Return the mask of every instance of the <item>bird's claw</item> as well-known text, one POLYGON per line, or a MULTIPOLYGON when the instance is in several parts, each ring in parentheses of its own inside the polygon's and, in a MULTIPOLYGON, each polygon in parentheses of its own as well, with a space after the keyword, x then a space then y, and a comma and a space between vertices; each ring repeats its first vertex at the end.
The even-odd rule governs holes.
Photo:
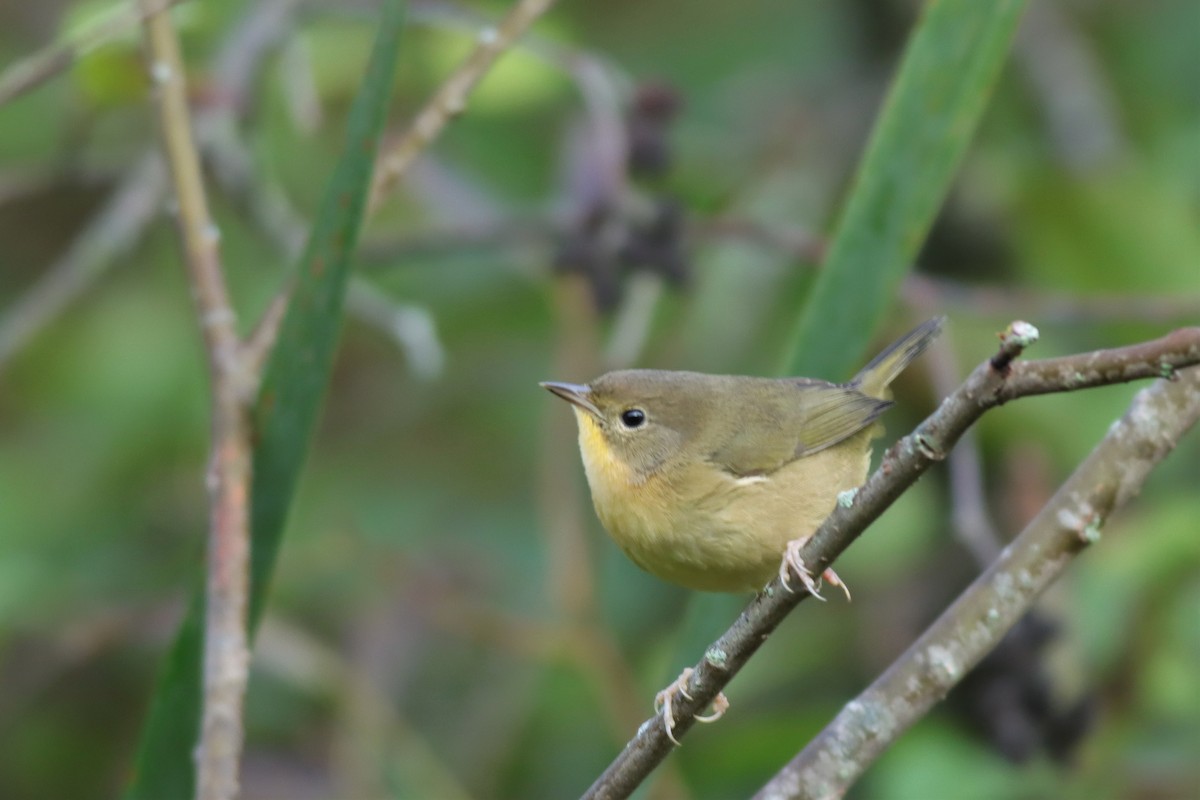
MULTIPOLYGON (((795 593, 789 583, 789 574, 794 573, 800 580, 806 590, 818 600, 825 601, 824 597, 819 593, 819 587, 805 565, 800 555, 801 546, 808 540, 797 540, 788 542, 779 570, 779 577, 781 583, 787 591, 795 593)), ((827 568, 822 573, 822 578, 843 591, 848 601, 852 598, 848 588, 832 568, 827 568)))
MULTIPOLYGON (((693 668, 689 667, 684 669, 678 678, 671 684, 656 695, 654 706, 656 713, 661 713, 667 737, 676 745, 680 744, 673 734, 675 720, 672 708, 672 701, 677 692, 690 701, 694 698, 687 691, 688 682, 694 672, 693 668)), ((694 720, 699 722, 710 723, 720 719, 729 707, 729 702, 723 693, 719 693, 712 701, 712 713, 707 715, 694 715, 694 720)))
POLYGON ((851 594, 847 586, 832 568, 826 568, 822 574, 822 578, 830 584, 842 590, 848 602, 852 601, 851 594))

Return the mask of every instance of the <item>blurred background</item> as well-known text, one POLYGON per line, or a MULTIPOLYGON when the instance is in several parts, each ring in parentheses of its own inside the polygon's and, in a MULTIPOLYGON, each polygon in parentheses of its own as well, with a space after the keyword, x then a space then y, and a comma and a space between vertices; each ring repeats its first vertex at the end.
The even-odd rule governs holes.
MULTIPOLYGON (((290 523, 256 652, 247 704, 244 798, 513 798, 574 796, 586 788, 650 712, 652 697, 730 623, 746 599, 689 594, 640 572, 605 537, 588 502, 568 408, 537 387, 538 380, 586 380, 615 365, 772 375, 782 355, 919 5, 911 2, 564 1, 500 65, 364 232, 336 369, 290 523)), ((208 411, 205 364, 170 216, 137 28, 130 28, 36 90, 0 106, 0 798, 114 798, 126 783, 155 677, 203 565, 208 411)), ((885 444, 910 429, 996 345, 994 333, 1018 317, 1040 326, 1039 357, 1135 343, 1200 318, 1200 6, 1190 0, 1032 2, 996 92, 915 271, 878 327, 877 346, 936 312, 949 315, 948 335, 899 381, 885 444)), ((1194 431, 993 658, 871 768, 852 798, 1185 798, 1200 785, 1200 439, 1194 431)), ((988 414, 961 456, 916 484, 837 564, 855 599, 804 604, 728 687, 732 708, 718 725, 696 729, 639 796, 719 799, 752 793, 902 651, 979 570, 979 554, 1015 535, 1129 404, 1135 385, 1023 400, 988 414)), ((281 284, 332 168, 373 34, 371 4, 220 0, 176 9, 228 278, 247 327, 281 284)), ((391 116, 397 131, 507 4, 411 4, 391 116)), ((0 69, 91 24, 110 2, 0 4, 0 69)))

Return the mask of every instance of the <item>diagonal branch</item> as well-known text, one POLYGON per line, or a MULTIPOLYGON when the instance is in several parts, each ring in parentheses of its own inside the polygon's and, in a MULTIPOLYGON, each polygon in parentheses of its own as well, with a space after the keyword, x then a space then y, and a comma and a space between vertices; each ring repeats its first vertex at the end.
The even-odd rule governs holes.
POLYGON ((165 169, 157 153, 144 156, 132 167, 111 192, 101 208, 87 224, 61 257, 55 261, 26 293, 0 314, 0 370, 45 327, 88 289, 104 270, 134 248, 143 231, 161 210, 166 181, 165 169))
POLYGON ((1138 491, 1154 466, 1165 457, 1200 416, 1200 368, 1188 368, 1172 381, 1159 381, 1136 395, 1129 409, 1028 526, 934 624, 864 692, 848 703, 831 723, 754 796, 760 800, 840 797, 889 745, 947 695, 1031 608, 1038 597, 1088 545, 1098 540, 1100 528, 1109 517, 1138 491))
MULTIPOLYGON (((1026 323, 1013 323, 1003 336, 999 353, 979 366, 917 429, 888 449, 881 464, 848 503, 840 504, 799 552, 802 559, 818 575, 935 462, 940 461, 968 427, 988 410, 1015 398, 1174 375, 1175 370, 1200 364, 1200 327, 1179 329, 1157 340, 1127 347, 1031 362, 1013 361, 1026 347, 1036 341, 1037 330, 1026 323)), ((703 711, 793 608, 809 596, 785 591, 776 577, 751 602, 725 634, 712 644, 695 668, 676 707, 675 737, 685 734, 694 722, 694 715, 703 711)), ((583 796, 587 798, 626 798, 673 749, 660 716, 647 719, 613 762, 583 796)))
POLYGON ((149 15, 173 6, 183 0, 160 0, 154 3, 130 2, 106 14, 85 28, 61 41, 55 42, 9 66, 0 76, 0 106, 12 101, 69 68, 86 53, 119 36, 142 21, 149 15))
POLYGON ((372 214, 397 183, 417 155, 435 139, 450 119, 463 111, 470 94, 495 63, 535 21, 551 7, 556 0, 519 0, 496 28, 489 28, 480 32, 476 46, 468 57, 450 77, 446 79, 418 114, 405 133, 388 152, 380 157, 368 207, 368 214, 372 214))

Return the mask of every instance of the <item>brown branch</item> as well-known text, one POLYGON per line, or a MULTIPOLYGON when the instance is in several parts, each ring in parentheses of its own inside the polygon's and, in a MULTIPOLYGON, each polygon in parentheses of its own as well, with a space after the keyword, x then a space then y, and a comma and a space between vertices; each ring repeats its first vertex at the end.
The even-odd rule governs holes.
POLYGON ((0 106, 10 102, 71 67, 78 59, 91 50, 115 38, 141 22, 150 14, 169 8, 183 0, 159 0, 153 4, 132 2, 101 17, 88 26, 63 41, 55 42, 9 66, 0 77, 0 106))
POLYGON ((403 136, 379 160, 368 206, 368 214, 374 213, 388 193, 392 190, 414 159, 438 135, 449 120, 464 110, 469 95, 494 64, 536 20, 552 6, 555 0, 519 0, 495 29, 486 29, 479 34, 475 48, 453 74, 443 82, 433 96, 417 115, 403 136))
POLYGON ((1175 381, 1159 381, 1136 395, 1129 409, 1028 526, 934 624, 866 690, 847 704, 831 723, 754 796, 760 800, 840 797, 890 744, 931 709, 989 653, 1033 605, 1039 596, 1088 545, 1097 541, 1104 521, 1138 492, 1152 468, 1165 457, 1200 416, 1200 367, 1180 371, 1175 381))
POLYGON ((194 143, 178 40, 168 14, 152 13, 147 18, 146 26, 151 78, 158 87, 157 106, 163 142, 178 203, 179 224, 184 247, 185 263, 201 319, 201 327, 210 360, 210 371, 216 376, 232 371, 239 347, 236 317, 230 303, 218 256, 219 233, 209 213, 198 154, 194 143))
MULTIPOLYGON (((1174 375, 1175 370, 1200 364, 1200 327, 1180 329, 1160 339, 1128 347, 1031 362, 1011 361, 1036 336, 1032 326, 1013 324, 996 357, 978 366, 956 392, 944 400, 931 416, 887 451, 880 466, 846 504, 841 502, 801 550, 800 557, 818 575, 935 462, 943 460, 957 439, 986 411, 1015 398, 1174 375), (993 368, 993 360, 1005 369, 993 368)), ((693 726, 695 714, 702 713, 790 611, 810 595, 803 593, 790 594, 774 578, 740 615, 727 632, 707 649, 703 659, 695 666, 684 695, 678 698, 674 736, 682 736, 693 726)), ((646 720, 620 754, 585 794, 585 798, 626 798, 673 748, 659 715, 646 720)))
MULTIPOLYGON (((237 795, 239 762, 243 739, 242 706, 248 674, 247 614, 249 579, 249 500, 251 469, 249 410, 256 382, 243 352, 218 255, 219 236, 208 209, 198 156, 192 136, 179 42, 167 13, 149 13, 145 27, 151 75, 158 88, 156 107, 179 210, 179 225, 186 267, 209 360, 213 412, 211 457, 208 474, 210 497, 210 527, 206 589, 203 715, 197 754, 196 796, 202 800, 227 800, 237 795)), ((144 0, 144 10, 153 11, 149 0, 144 0)))

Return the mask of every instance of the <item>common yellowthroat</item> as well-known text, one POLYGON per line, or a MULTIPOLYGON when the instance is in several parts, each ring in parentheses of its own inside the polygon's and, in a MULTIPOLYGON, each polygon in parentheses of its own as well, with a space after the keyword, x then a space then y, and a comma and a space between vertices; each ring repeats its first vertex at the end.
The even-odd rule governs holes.
MULTIPOLYGON (((815 595, 817 589, 796 553, 833 509, 840 493, 860 486, 868 473, 871 441, 882 431, 876 420, 891 405, 889 385, 941 331, 943 317, 923 323, 888 347, 846 384, 804 378, 766 378, 652 370, 611 371, 586 385, 546 382, 540 385, 572 404, 578 424, 580 449, 596 512, 612 538, 636 565, 661 578, 694 589, 714 591, 757 591, 777 572, 785 580, 790 565, 815 595)), ((825 578, 842 585, 829 570, 825 578)))

